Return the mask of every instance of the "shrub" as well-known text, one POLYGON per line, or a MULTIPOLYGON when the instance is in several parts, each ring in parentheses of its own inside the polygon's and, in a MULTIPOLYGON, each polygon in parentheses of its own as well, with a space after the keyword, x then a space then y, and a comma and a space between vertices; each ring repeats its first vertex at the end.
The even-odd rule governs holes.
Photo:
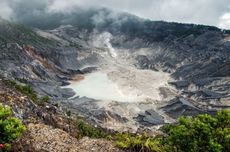
POLYGON ((116 134, 114 139, 118 147, 123 149, 132 151, 153 152, 164 152, 162 151, 171 152, 230 152, 230 110, 223 110, 218 112, 215 116, 213 116, 206 114, 199 115, 196 117, 180 117, 178 123, 176 124, 163 125, 162 130, 165 134, 164 136, 152 137, 145 135, 141 135, 126 133, 122 133, 116 134))
POLYGON ((46 95, 47 96, 43 96, 40 101, 43 103, 49 103, 50 101, 50 97, 46 95))
POLYGON ((66 112, 66 115, 69 117, 71 117, 71 111, 70 110, 66 112))
POLYGON ((128 150, 140 152, 162 152, 164 151, 164 147, 162 145, 160 141, 160 137, 158 140, 158 138, 150 137, 146 135, 141 135, 126 133, 117 133, 115 137, 116 145, 120 148, 126 150, 128 150))
POLYGON ((12 112, 10 108, 1 104, 0 105, 0 144, 2 144, 2 151, 7 151, 10 147, 10 143, 11 143, 15 140, 25 131, 25 127, 20 120, 14 117, 13 118, 12 112))
POLYGON ((83 136, 87 136, 93 138, 105 138, 109 135, 101 128, 95 127, 89 124, 82 119, 81 118, 77 118, 77 122, 76 123, 78 131, 77 137, 80 138, 85 137, 83 136))
POLYGON ((38 98, 37 94, 36 93, 31 86, 27 85, 23 85, 17 84, 15 81, 9 80, 6 82, 12 87, 13 87, 19 92, 25 95, 35 103, 40 106, 44 106, 46 104, 44 103, 49 103, 50 101, 50 97, 48 96, 47 95, 42 97, 43 98, 38 98))
POLYGON ((37 102, 38 100, 37 94, 36 93, 31 86, 27 85, 20 85, 15 82, 16 81, 8 80, 7 82, 10 86, 15 88, 16 90, 29 97, 32 101, 37 102))
POLYGON ((189 152, 226 152, 230 151, 230 110, 223 110, 218 112, 215 116, 211 116, 207 114, 198 115, 198 116, 194 118, 190 117, 181 117, 178 124, 164 127, 163 130, 168 136, 163 139, 163 143, 168 151, 189 152))
POLYGON ((50 97, 46 95, 47 96, 44 96, 41 98, 35 101, 36 104, 40 106, 44 106, 45 104, 50 102, 50 97))

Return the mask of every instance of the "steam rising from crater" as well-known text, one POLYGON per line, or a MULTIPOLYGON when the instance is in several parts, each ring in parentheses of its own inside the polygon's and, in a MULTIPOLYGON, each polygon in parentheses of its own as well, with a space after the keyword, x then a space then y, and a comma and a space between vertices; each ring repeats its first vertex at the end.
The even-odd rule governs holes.
POLYGON ((92 43, 94 47, 102 48, 106 48, 110 51, 108 53, 114 58, 118 57, 117 56, 117 54, 115 50, 112 46, 111 42, 110 42, 112 38, 112 34, 108 32, 105 32, 101 34, 95 34, 92 38, 92 43))
POLYGON ((116 56, 117 58, 117 55, 114 48, 113 48, 111 43, 110 42, 112 35, 110 33, 106 32, 105 34, 104 32, 105 38, 105 43, 108 48, 110 52, 110 55, 115 58, 116 56))

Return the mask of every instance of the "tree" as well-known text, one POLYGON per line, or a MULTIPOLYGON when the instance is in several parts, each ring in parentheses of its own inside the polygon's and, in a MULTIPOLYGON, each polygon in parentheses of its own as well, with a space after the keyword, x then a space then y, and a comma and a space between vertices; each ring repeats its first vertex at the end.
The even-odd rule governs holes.
POLYGON ((2 106, 4 105, 0 104, 0 142, 2 149, 0 149, 0 151, 3 150, 5 150, 10 147, 10 143, 11 143, 15 140, 25 131, 25 127, 20 120, 15 117, 13 117, 13 114, 10 107, 6 106, 2 106))
POLYGON ((207 114, 198 115, 198 116, 194 118, 190 117, 181 117, 178 124, 174 125, 169 125, 163 128, 163 129, 168 136, 163 140, 167 151, 186 152, 226 152, 230 151, 230 110, 223 110, 218 112, 215 116, 211 116, 207 114))

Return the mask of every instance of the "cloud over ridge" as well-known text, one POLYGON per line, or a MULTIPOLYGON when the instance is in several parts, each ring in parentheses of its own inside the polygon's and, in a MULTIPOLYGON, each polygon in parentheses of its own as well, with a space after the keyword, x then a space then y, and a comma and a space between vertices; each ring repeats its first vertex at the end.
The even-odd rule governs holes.
POLYGON ((141 17, 146 18, 153 20, 161 20, 178 22, 185 23, 190 23, 212 25, 217 26, 223 28, 230 28, 230 1, 228 0, 140 0, 78 0, 0 0, 0 15, 2 18, 9 19, 24 15, 25 17, 29 14, 38 14, 42 12, 53 13, 70 13, 76 11, 80 9, 88 9, 94 7, 103 7, 115 10, 116 11, 122 11, 134 14, 141 17))

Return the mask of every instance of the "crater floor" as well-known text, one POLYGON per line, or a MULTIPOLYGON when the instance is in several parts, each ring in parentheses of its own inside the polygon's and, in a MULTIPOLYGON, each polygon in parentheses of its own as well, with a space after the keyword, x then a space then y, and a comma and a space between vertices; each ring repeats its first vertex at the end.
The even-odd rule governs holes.
POLYGON ((68 87, 73 89, 76 93, 75 96, 92 98, 98 100, 116 101, 123 102, 137 102, 141 101, 142 102, 149 98, 153 100, 163 100, 159 90, 160 87, 169 87, 167 83, 170 78, 168 73, 158 72, 147 70, 129 69, 113 68, 109 69, 111 70, 103 70, 88 74, 84 75, 83 79, 76 81, 71 81, 71 83, 68 87))
POLYGON ((134 65, 133 61, 128 59, 127 55, 125 56, 117 51, 116 57, 104 52, 97 54, 102 56, 100 65, 98 66, 98 70, 88 74, 78 75, 71 81, 69 86, 65 86, 74 90, 76 94, 71 98, 75 104, 82 104, 78 107, 87 108, 82 114, 87 115, 87 111, 95 111, 90 117, 100 117, 102 126, 108 128, 116 130, 126 130, 137 131, 140 125, 139 118, 141 114, 145 117, 146 110, 152 111, 155 115, 150 115, 147 121, 151 121, 155 126, 171 120, 159 110, 157 109, 164 103, 165 99, 175 97, 176 93, 173 87, 168 84, 171 78, 169 73, 158 71, 138 69, 134 65), (77 99, 84 99, 82 98, 93 99, 81 102, 77 99), (106 113, 102 116, 96 116, 100 113, 106 113), (162 90, 165 90, 163 95, 162 90))

